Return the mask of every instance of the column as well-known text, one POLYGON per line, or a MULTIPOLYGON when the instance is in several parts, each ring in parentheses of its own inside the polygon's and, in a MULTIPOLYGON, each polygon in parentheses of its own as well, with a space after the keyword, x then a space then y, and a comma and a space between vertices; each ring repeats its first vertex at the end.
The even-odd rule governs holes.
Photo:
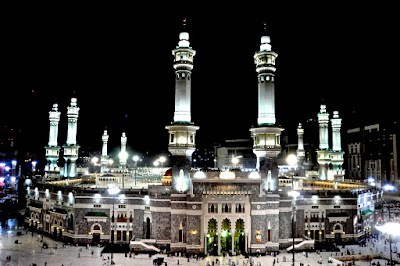
POLYGON ((234 220, 231 220, 231 244, 232 256, 234 253, 234 245, 235 229, 235 225, 234 220))
MULTIPOLYGON (((220 233, 221 235, 221 230, 222 229, 218 228, 218 235, 217 233, 218 241, 218 255, 222 254, 221 253, 221 238, 220 233)), ((220 226, 223 226, 221 225, 222 221, 221 220, 220 226)))

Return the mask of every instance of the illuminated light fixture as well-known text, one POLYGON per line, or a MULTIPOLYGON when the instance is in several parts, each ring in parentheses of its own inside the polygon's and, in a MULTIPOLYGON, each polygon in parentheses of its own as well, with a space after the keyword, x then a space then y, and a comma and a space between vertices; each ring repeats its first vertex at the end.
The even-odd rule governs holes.
POLYGON ((228 235, 228 234, 227 230, 222 230, 221 235, 221 237, 227 237, 228 235))
POLYGON ((382 187, 385 191, 394 191, 395 189, 395 187, 394 186, 390 184, 387 184, 382 187))
POLYGON ((310 198, 314 201, 317 201, 319 199, 318 195, 314 195, 310 198))
POLYGON ((290 154, 287 158, 287 162, 289 166, 294 167, 297 165, 298 160, 296 155, 292 154, 290 154))
POLYGON ((231 172, 227 170, 228 171, 224 171, 220 173, 219 178, 222 179, 235 179, 235 173, 233 172, 231 172))
POLYGON ((144 198, 146 205, 149 205, 150 201, 150 199, 148 195, 145 195, 144 198))
POLYGON ((192 230, 191 233, 193 235, 195 235, 199 232, 196 230, 192 230))
POLYGON ((185 175, 183 169, 180 169, 178 178, 176 178, 176 190, 182 193, 187 190, 188 186, 185 179, 185 175))
POLYGON ((101 195, 97 193, 97 194, 94 195, 94 201, 97 203, 99 203, 101 198, 101 195))
POLYGON ((400 230, 398 230, 400 226, 400 224, 398 223, 391 222, 381 225, 376 225, 375 228, 379 231, 383 233, 389 234, 394 237, 400 236, 400 230))
POLYGON ((205 179, 206 177, 205 173, 202 171, 196 171, 194 175, 193 174, 193 178, 198 179, 205 179))
POLYGON ((252 172, 251 172, 248 177, 250 179, 260 179, 261 178, 260 174, 256 171, 252 172))
POLYGON ((45 192, 45 197, 48 198, 50 197, 49 189, 46 189, 45 192))
POLYGON ((210 237, 210 234, 208 232, 207 237, 210 237))
POLYGON ((298 191, 292 190, 293 191, 289 191, 288 194, 290 196, 294 198, 295 200, 299 195, 300 197, 300 193, 298 191))
POLYGON ((125 197, 125 195, 124 194, 120 194, 119 197, 119 199, 120 203, 124 203, 125 197))
POLYGON ((70 203, 74 203, 74 197, 72 192, 69 192, 68 197, 68 202, 70 203))

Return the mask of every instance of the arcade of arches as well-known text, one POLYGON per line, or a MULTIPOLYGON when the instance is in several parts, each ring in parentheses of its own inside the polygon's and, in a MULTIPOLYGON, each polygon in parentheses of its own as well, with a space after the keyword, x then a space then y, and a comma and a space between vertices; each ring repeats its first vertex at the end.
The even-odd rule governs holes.
POLYGON ((208 254, 212 255, 227 254, 227 253, 239 255, 245 253, 247 248, 245 234, 245 225, 243 219, 237 219, 236 221, 232 221, 227 218, 223 219, 221 224, 219 226, 217 220, 213 218, 208 221, 208 229, 206 237, 206 249, 208 254))

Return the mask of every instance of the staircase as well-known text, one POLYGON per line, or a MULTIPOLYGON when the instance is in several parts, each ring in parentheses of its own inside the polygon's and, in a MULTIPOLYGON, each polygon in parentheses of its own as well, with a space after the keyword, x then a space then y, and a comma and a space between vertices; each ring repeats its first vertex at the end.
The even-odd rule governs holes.
MULTIPOLYGON (((315 240, 305 240, 297 244, 295 244, 295 249, 298 250, 310 249, 314 248, 314 246, 315 240)), ((293 249, 293 245, 292 245, 285 250, 290 251, 293 249)))
POLYGON ((129 247, 131 248, 129 249, 140 249, 140 251, 149 251, 160 252, 160 249, 159 249, 152 245, 149 245, 141 241, 130 241, 129 247))

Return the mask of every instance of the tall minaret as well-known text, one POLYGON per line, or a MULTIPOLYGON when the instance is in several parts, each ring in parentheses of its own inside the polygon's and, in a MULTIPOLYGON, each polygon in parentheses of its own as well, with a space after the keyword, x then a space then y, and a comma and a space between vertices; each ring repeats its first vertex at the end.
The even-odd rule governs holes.
POLYGON ((102 148, 101 165, 101 173, 103 173, 107 171, 108 167, 108 152, 107 147, 109 136, 106 129, 104 132, 102 136, 102 140, 103 144, 102 148))
POLYGON ((265 176, 270 176, 264 184, 264 191, 274 191, 278 189, 278 169, 275 160, 281 151, 280 138, 281 132, 285 129, 275 126, 275 91, 274 84, 275 60, 278 55, 271 50, 270 37, 268 36, 262 36, 261 39, 260 51, 256 52, 254 56, 254 61, 258 75, 258 117, 257 121, 258 125, 250 129, 251 135, 254 141, 253 146, 253 151, 257 158, 257 163, 256 168, 262 172, 265 172, 265 176))
POLYGON ((319 131, 319 148, 317 151, 317 161, 319 165, 319 179, 322 180, 331 179, 328 176, 328 166, 331 161, 331 156, 330 158, 331 153, 329 149, 328 127, 329 121, 329 113, 327 113, 325 104, 321 104, 320 108, 320 112, 318 113, 319 131))
MULTIPOLYGON (((171 205, 171 228, 179 228, 179 230, 171 230, 171 251, 174 252, 182 251, 182 243, 178 242, 183 242, 185 246, 184 250, 189 253, 194 251, 186 247, 186 241, 189 241, 189 236, 187 232, 190 232, 190 226, 187 221, 192 221, 199 224, 201 223, 200 216, 194 216, 189 214, 183 206, 187 200, 187 195, 190 191, 192 184, 190 175, 191 167, 192 155, 195 150, 195 141, 196 131, 200 128, 191 122, 191 85, 193 64, 193 60, 196 53, 190 46, 189 39, 189 32, 180 32, 178 45, 172 52, 174 57, 175 79, 175 110, 172 124, 165 127, 169 134, 168 149, 172 156, 171 160, 172 166, 172 177, 171 194, 175 194, 174 200, 175 204, 171 205)), ((197 245, 201 246, 203 233, 199 232, 190 236, 190 242, 197 245)), ((183 21, 185 26, 186 20, 183 21)))
POLYGON ((175 109, 173 121, 171 125, 165 126, 169 133, 169 140, 168 151, 173 155, 172 182, 173 193, 185 193, 189 191, 190 185, 191 156, 195 150, 195 141, 196 131, 200 128, 191 122, 191 85, 193 64, 193 60, 196 53, 189 45, 189 32, 180 32, 178 46, 172 52, 174 57, 175 79, 175 109))
POLYGON ((333 166, 334 176, 335 181, 344 181, 344 171, 342 165, 343 167, 344 157, 343 159, 344 153, 341 147, 341 131, 340 133, 341 128, 342 120, 339 116, 339 112, 334 110, 333 114, 333 118, 331 119, 332 131, 332 146, 331 161, 333 166))
POLYGON ((58 127, 60 119, 60 114, 61 114, 58 110, 58 105, 56 102, 53 106, 51 111, 49 111, 50 128, 49 133, 49 141, 47 146, 45 147, 46 151, 46 155, 47 163, 45 167, 45 171, 48 173, 49 172, 58 172, 59 170, 57 163, 59 156, 60 146, 59 148, 57 140, 58 136, 58 127))
POLYGON ((318 113, 319 131, 319 149, 323 150, 328 149, 329 149, 328 129, 329 117, 329 113, 326 112, 326 106, 325 104, 321 104, 320 108, 320 112, 318 113))
POLYGON ((71 98, 70 106, 67 107, 68 127, 67 138, 67 142, 64 146, 63 144, 64 152, 65 165, 64 170, 64 177, 75 177, 76 173, 76 161, 78 158, 78 153, 80 146, 76 144, 77 128, 77 122, 80 108, 77 105, 77 98, 71 98))
POLYGON ((196 53, 189 45, 189 32, 181 32, 179 35, 179 39, 178 46, 172 52, 174 57, 175 79, 175 109, 173 121, 170 126, 165 126, 169 133, 169 144, 168 149, 173 156, 184 157, 190 161, 192 154, 195 150, 195 138, 196 132, 199 128, 198 126, 194 126, 191 120, 191 84, 193 64, 193 60, 196 53))
POLYGON ((126 134, 127 133, 123 132, 121 138, 121 150, 119 156, 119 160, 120 166, 121 168, 125 168, 127 163, 128 155, 126 150, 127 144, 127 139, 126 134))
POLYGON ((303 139, 304 133, 304 128, 303 128, 301 123, 300 122, 297 129, 298 141, 298 148, 296 152, 298 161, 299 170, 299 174, 300 176, 304 176, 305 175, 304 162, 305 157, 304 142, 304 137, 303 139))
POLYGON ((304 145, 304 137, 303 139, 304 134, 304 130, 301 123, 299 123, 297 130, 298 140, 298 144, 297 155, 298 159, 303 158, 303 160, 305 156, 304 145))
POLYGON ((333 118, 331 119, 332 131, 332 150, 335 151, 341 151, 341 134, 340 130, 341 130, 342 119, 340 118, 339 117, 339 113, 338 111, 334 111, 333 114, 333 118))

